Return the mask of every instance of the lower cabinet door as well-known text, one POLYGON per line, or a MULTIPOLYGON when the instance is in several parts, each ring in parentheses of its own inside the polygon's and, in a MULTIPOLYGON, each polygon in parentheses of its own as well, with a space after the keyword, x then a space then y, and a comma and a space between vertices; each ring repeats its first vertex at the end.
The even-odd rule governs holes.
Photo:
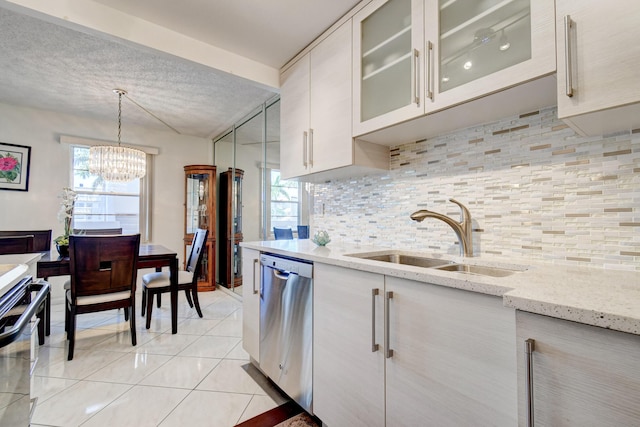
POLYGON ((313 386, 314 412, 327 426, 372 427, 385 426, 384 365, 382 342, 383 333, 382 322, 384 276, 380 275, 323 264, 314 263, 314 339, 313 386), (374 341, 379 345, 377 351, 371 347, 374 341), (373 294, 374 289, 378 289, 378 295, 373 294), (375 336, 373 330, 375 324, 375 336))
POLYGON ((259 259, 260 253, 259 251, 246 248, 242 248, 242 277, 244 278, 243 293, 243 348, 255 361, 259 361, 260 319, 260 303, 261 275, 259 259))
POLYGON ((517 378, 515 336, 515 311, 502 306, 502 298, 386 276, 385 281, 386 292, 393 292, 388 304, 389 342, 393 355, 386 359, 386 426, 515 426, 517 422, 517 378))
POLYGON ((527 426, 528 402, 531 397, 534 426, 640 426, 640 336, 519 311, 517 319, 520 426, 527 426), (531 358, 526 357, 525 340, 533 340, 531 358), (526 376, 531 371, 532 394, 527 393, 526 376), (532 369, 527 371, 527 364, 532 369))

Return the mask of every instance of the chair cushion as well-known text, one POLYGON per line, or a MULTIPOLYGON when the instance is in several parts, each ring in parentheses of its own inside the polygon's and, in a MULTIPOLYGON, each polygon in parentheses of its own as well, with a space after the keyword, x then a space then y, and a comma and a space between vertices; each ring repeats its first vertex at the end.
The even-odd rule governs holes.
MULTIPOLYGON (((170 279, 169 272, 157 272, 153 273, 149 273, 144 275, 142 279, 144 286, 148 288, 167 287, 170 285, 170 279)), ((186 271, 178 271, 178 284, 183 285, 192 283, 193 277, 193 273, 186 271)))
MULTIPOLYGON (((95 304, 129 299, 131 295, 131 291, 122 291, 118 292, 98 295, 78 297, 76 303, 77 306, 95 304)), ((70 290, 67 290, 66 295, 68 301, 71 302, 71 295, 70 290)))

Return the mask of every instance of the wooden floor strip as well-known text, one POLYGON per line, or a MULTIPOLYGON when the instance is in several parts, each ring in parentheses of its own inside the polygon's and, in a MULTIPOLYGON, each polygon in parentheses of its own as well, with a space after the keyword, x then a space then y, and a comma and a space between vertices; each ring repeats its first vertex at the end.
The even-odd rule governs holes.
POLYGON ((264 413, 252 418, 237 425, 234 427, 272 427, 294 416, 303 412, 303 410, 295 401, 289 401, 264 413))

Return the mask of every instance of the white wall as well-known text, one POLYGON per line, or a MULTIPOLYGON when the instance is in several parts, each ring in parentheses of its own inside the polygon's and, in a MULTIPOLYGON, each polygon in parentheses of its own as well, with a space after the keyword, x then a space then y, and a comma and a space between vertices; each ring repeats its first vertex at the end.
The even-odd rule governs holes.
MULTIPOLYGON (((0 229, 7 230, 30 229, 53 229, 53 238, 63 232, 63 226, 56 218, 60 202, 58 196, 62 189, 70 184, 69 145, 58 142, 61 135, 117 141, 117 122, 96 120, 47 111, 0 104, 0 142, 31 146, 31 163, 28 192, 0 191, 0 229)), ((159 153, 154 159, 153 193, 151 210, 152 218, 152 242, 163 245, 178 252, 181 263, 183 258, 184 200, 184 166, 190 164, 211 164, 213 156, 213 145, 208 139, 177 135, 174 131, 163 132, 124 125, 122 131, 122 143, 159 147, 159 153)))

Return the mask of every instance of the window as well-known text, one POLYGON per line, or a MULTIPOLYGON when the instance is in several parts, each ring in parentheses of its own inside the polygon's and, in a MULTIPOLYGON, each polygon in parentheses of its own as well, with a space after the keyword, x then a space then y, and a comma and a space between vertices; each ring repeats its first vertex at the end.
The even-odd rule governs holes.
POLYGON ((273 227, 284 228, 290 227, 295 230, 299 223, 300 213, 300 190, 298 182, 285 180, 281 180, 280 174, 280 170, 271 169, 270 172, 270 229, 272 232, 273 227))
POLYGON ((122 228, 123 234, 134 234, 145 228, 142 224, 140 212, 141 202, 141 184, 139 179, 126 183, 117 183, 105 182, 98 176, 90 174, 88 169, 89 153, 89 147, 83 146, 71 146, 72 182, 72 187, 78 194, 74 207, 73 224, 73 229, 101 229, 122 228))

